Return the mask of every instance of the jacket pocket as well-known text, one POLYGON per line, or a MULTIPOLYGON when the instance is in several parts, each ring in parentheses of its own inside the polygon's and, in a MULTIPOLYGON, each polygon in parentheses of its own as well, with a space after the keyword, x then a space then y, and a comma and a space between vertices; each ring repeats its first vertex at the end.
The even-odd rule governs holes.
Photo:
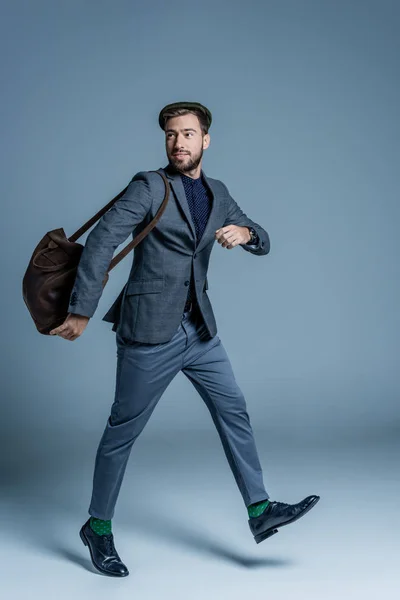
POLYGON ((126 295, 142 294, 149 293, 157 293, 161 292, 164 286, 164 278, 156 278, 149 280, 132 280, 128 282, 127 290, 126 295))

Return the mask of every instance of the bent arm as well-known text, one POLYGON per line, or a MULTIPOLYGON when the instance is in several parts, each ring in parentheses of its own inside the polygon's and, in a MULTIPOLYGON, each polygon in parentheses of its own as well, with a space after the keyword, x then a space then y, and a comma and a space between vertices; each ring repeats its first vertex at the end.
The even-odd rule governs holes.
POLYGON ((240 226, 253 227, 258 235, 258 243, 255 245, 245 244, 241 244, 241 247, 246 251, 259 256, 268 254, 270 250, 270 239, 268 233, 257 223, 252 220, 244 213, 236 202, 231 196, 226 185, 221 182, 225 189, 226 190, 227 216, 223 225, 226 226, 232 224, 240 226))

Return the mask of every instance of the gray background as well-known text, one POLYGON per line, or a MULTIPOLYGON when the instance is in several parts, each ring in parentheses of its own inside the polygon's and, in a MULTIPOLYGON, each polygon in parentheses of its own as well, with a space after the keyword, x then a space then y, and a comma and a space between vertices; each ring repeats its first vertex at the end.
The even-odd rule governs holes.
POLYGON ((2 147, 1 152, 2 361, 1 456, 3 532, 8 536, 2 564, 7 564, 5 583, 16 597, 26 596, 25 585, 39 595, 51 574, 61 597, 75 593, 145 598, 243 598, 244 593, 303 598, 351 598, 357 593, 394 597, 399 581, 393 571, 398 542, 399 376, 399 66, 399 1, 321 0, 145 2, 141 1, 1 2, 2 147), (205 174, 222 180, 246 214, 269 231, 272 252, 259 258, 238 248, 229 251, 215 244, 209 271, 209 295, 217 318, 218 333, 230 357, 237 381, 244 391, 265 474, 265 482, 272 499, 294 502, 311 493, 321 494, 321 501, 311 514, 257 547, 250 536, 246 513, 206 407, 182 373, 173 380, 133 450, 113 521, 117 548, 132 574, 124 582, 93 575, 88 554, 76 534, 87 516, 95 451, 113 400, 116 358, 115 334, 101 318, 126 282, 132 260, 130 256, 113 270, 95 314, 81 338, 73 342, 38 334, 21 297, 22 278, 34 247, 46 231, 62 226, 68 236, 120 191, 136 172, 167 165, 163 133, 157 124, 158 113, 165 104, 180 100, 200 101, 212 110, 211 143, 202 160, 205 174))

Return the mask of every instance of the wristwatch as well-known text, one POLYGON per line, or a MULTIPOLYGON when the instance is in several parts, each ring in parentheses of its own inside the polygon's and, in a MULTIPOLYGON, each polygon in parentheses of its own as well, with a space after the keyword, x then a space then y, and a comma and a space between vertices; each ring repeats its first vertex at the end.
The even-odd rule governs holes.
POLYGON ((259 237, 257 233, 253 227, 248 227, 251 237, 250 241, 246 243, 249 245, 254 245, 258 243, 259 239, 259 237))

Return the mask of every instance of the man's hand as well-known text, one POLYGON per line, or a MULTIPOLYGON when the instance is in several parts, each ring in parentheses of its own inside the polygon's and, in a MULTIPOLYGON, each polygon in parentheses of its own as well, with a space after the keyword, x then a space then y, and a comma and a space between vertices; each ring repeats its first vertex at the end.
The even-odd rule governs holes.
POLYGON ((63 338, 68 340, 73 341, 82 334, 87 325, 90 318, 86 316, 69 313, 68 314, 64 322, 58 327, 50 331, 50 335, 58 335, 63 338))
POLYGON ((250 241, 251 237, 250 231, 247 226, 228 225, 219 229, 215 231, 216 240, 224 247, 231 249, 238 245, 242 244, 246 244, 250 241))

